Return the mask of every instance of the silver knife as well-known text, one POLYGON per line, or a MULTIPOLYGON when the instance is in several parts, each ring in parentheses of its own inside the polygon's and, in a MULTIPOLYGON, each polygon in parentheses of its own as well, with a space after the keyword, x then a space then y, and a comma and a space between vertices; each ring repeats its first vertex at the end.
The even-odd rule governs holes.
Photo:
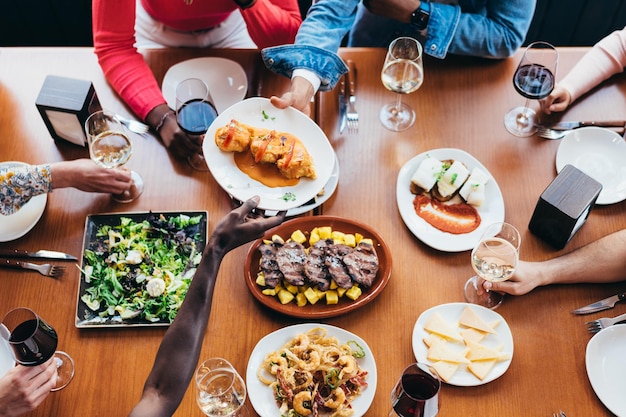
POLYGON ((626 127, 626 120, 614 120, 612 121, 565 121, 556 123, 552 125, 545 127, 555 130, 565 130, 574 129, 582 127, 592 126, 605 127, 626 127))
POLYGON ((49 259, 70 260, 74 261, 78 259, 74 256, 61 252, 45 250, 41 250, 34 252, 30 252, 25 250, 13 249, 0 249, 0 257, 13 258, 36 258, 49 259))
POLYGON ((346 126, 347 120, 347 105, 346 82, 346 75, 344 74, 340 80, 338 101, 339 99, 339 112, 340 118, 339 133, 342 134, 346 126))
POLYGON ((573 314, 577 314, 579 315, 592 313, 604 310, 613 308, 617 302, 621 301, 626 299, 626 293, 620 293, 602 300, 583 307, 577 309, 572 311, 573 314))

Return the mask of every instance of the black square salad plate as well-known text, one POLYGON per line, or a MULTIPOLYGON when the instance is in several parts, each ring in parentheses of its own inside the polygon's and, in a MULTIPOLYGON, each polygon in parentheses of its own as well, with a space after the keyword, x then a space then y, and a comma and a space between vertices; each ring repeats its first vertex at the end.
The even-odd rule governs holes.
POLYGON ((144 326, 168 326, 173 320, 184 299, 206 244, 208 231, 208 213, 204 211, 184 212, 156 212, 118 213, 89 215, 86 220, 77 301, 76 328, 84 328, 144 326))

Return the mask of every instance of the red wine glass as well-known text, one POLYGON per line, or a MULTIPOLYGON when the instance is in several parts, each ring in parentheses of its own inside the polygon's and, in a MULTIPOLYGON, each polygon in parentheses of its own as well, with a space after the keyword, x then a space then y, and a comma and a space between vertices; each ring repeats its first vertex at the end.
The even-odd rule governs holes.
POLYGON ((0 324, 0 333, 8 342, 12 350, 16 362, 24 366, 36 366, 44 363, 52 357, 56 360, 58 378, 57 376, 56 386, 51 391, 57 391, 68 385, 74 374, 74 363, 72 359, 67 353, 56 350, 58 342, 58 336, 55 330, 33 311, 27 308, 21 307, 12 310, 7 313, 0 324))
POLYGON ((548 96, 554 88, 558 57, 558 52, 554 46, 546 42, 538 41, 528 45, 513 77, 513 83, 516 91, 526 99, 524 106, 511 109, 504 117, 504 125, 508 132, 519 137, 525 137, 533 135, 537 130, 537 113, 528 106, 531 99, 542 99, 548 96))
POLYGON ((206 132, 211 124, 217 116, 217 112, 215 107, 207 85, 203 80, 195 78, 182 80, 178 85, 176 91, 176 112, 178 125, 187 135, 191 139, 199 144, 200 148, 199 152, 189 157, 188 161, 191 167, 199 171, 208 171, 208 167, 202 151, 202 145, 206 132))
POLYGON ((441 381, 436 371, 430 365, 423 363, 413 363, 406 368, 392 391, 391 396, 392 409, 388 417, 433 417, 438 414, 439 406, 439 392, 441 385, 441 381))

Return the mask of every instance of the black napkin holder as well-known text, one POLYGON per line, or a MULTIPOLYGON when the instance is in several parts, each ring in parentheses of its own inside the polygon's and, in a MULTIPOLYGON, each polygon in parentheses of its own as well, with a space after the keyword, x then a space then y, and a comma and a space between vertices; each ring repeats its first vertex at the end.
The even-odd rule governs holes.
POLYGON ((89 115, 101 108, 95 89, 91 81, 70 78, 52 75, 48 75, 45 80, 36 100, 36 106, 49 132, 54 139, 67 141, 80 146, 86 146, 86 136, 84 130, 84 125, 89 115))
POLYGON ((530 231, 557 249, 562 249, 586 221, 602 189, 602 185, 598 182, 572 165, 566 165, 541 195, 529 224, 530 231))

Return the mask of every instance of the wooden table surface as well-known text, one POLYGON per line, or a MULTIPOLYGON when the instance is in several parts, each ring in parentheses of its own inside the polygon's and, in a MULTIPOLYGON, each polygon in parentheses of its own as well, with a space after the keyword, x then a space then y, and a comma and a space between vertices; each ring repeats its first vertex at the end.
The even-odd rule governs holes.
MULTIPOLYGON (((416 126, 400 134, 385 130, 377 119, 380 106, 396 97, 380 83, 384 49, 341 49, 341 56, 355 61, 357 69, 357 106, 360 116, 359 134, 338 133, 336 91, 319 94, 314 117, 326 133, 341 162, 338 189, 319 211, 365 223, 378 231, 393 252, 393 268, 389 284, 373 302, 344 316, 322 320, 357 334, 369 344, 377 361, 378 378, 375 398, 366 416, 387 416, 390 409, 390 391, 405 366, 415 361, 410 338, 417 317, 426 309, 440 304, 463 301, 463 285, 472 272, 468 251, 451 253, 431 249, 414 236, 403 223, 396 204, 396 181, 399 170, 413 156, 435 148, 459 148, 473 155, 490 170, 503 192, 506 220, 516 225, 522 234, 521 259, 540 260, 557 256, 626 226, 623 203, 594 207, 587 222, 564 249, 558 252, 528 231, 528 223, 541 193, 556 176, 555 157, 560 141, 513 137, 503 128, 503 113, 525 101, 514 90, 511 79, 522 53, 503 61, 448 57, 444 62, 426 58, 424 85, 416 92, 403 98, 417 110, 416 126)), ((512 330, 515 345, 512 362, 506 374, 488 384, 471 387, 442 387, 440 416, 551 416, 555 410, 564 409, 568 417, 612 415, 597 398, 588 380, 585 365, 585 349, 590 337, 583 324, 588 320, 626 312, 626 305, 618 304, 612 311, 574 317, 570 310, 624 290, 624 284, 551 286, 520 297, 508 297, 498 310, 512 330)), ((61 348, 71 354, 76 362, 76 374, 70 386, 53 394, 30 416, 125 416, 139 398, 165 328, 78 329, 74 326, 79 270, 73 266, 58 280, 23 271, 0 270, 0 315, 17 306, 29 306, 58 330, 61 348)), ((231 208, 229 198, 208 173, 195 172, 183 162, 171 158, 156 138, 134 136, 135 152, 127 165, 141 173, 147 185, 143 195, 131 204, 117 204, 106 195, 84 193, 70 188, 51 192, 42 219, 27 235, 15 241, 0 243, 0 248, 53 249, 80 255, 86 215, 93 213, 163 210, 208 210, 211 228, 231 208)), ((92 80, 103 106, 130 116, 129 111, 110 89, 90 48, 0 48, 0 160, 16 160, 34 164, 89 156, 85 148, 52 141, 35 107, 35 99, 47 74, 92 80)), ((244 375, 249 355, 260 338, 282 327, 305 321, 267 310, 249 294, 242 273, 247 244, 228 255, 222 265, 201 357, 224 356, 244 375)), ((288 81, 265 70, 257 51, 163 50, 144 52, 159 81, 173 63, 199 56, 227 56, 244 66, 249 80, 248 96, 269 96, 288 89, 288 81)), ((617 119, 626 114, 626 78, 619 75, 587 95, 563 115, 563 119, 617 119)), ((586 52, 585 48, 561 48, 557 80, 586 52)), ((175 416, 200 416, 190 387, 175 416)))

